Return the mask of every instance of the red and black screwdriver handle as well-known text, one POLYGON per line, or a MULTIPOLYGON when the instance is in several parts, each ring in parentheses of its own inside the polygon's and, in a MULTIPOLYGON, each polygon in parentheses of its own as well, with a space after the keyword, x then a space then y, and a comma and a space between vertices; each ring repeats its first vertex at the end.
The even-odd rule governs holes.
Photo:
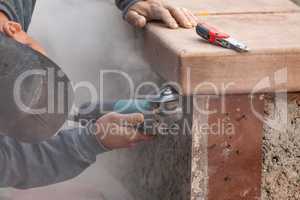
POLYGON ((201 36, 203 38, 211 43, 215 43, 217 39, 225 39, 231 37, 227 34, 219 31, 215 28, 208 25, 204 23, 198 23, 197 27, 196 25, 196 30, 197 34, 201 36))

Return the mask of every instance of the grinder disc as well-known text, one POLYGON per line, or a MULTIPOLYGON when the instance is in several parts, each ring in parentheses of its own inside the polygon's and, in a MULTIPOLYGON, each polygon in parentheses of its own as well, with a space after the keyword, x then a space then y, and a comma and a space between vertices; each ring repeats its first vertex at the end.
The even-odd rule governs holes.
POLYGON ((38 142, 46 139, 54 135, 61 128, 68 116, 72 104, 73 96, 73 90, 68 78, 57 65, 45 56, 24 45, 13 40, 0 33, 0 134, 9 136, 24 142, 38 142))

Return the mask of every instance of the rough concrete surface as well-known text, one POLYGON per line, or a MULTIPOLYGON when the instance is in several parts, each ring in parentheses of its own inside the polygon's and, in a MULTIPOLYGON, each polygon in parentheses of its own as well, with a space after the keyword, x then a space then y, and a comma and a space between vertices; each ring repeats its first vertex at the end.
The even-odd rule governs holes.
POLYGON ((287 99, 283 96, 277 98, 269 96, 266 100, 266 106, 265 111, 266 119, 271 123, 266 123, 264 128, 263 149, 263 169, 262 200, 300 200, 300 94, 290 94, 287 99))
MULTIPOLYGON (((155 140, 145 145, 141 144, 137 148, 129 150, 122 156, 131 162, 118 162, 114 157, 112 162, 123 171, 111 171, 127 189, 132 196, 131 200, 186 200, 190 199, 191 194, 191 180, 192 136, 188 134, 192 124, 188 123, 187 122, 180 132, 174 132, 174 134, 162 135, 158 136, 155 140)), ((189 122, 191 121, 191 115, 186 115, 185 119, 189 119, 189 122)))
POLYGON ((133 159, 132 160, 130 168, 132 169, 122 180, 124 186, 125 184, 134 198, 131 200, 182 200, 189 199, 190 195, 190 190, 191 182, 190 175, 191 141, 191 137, 185 136, 162 136, 156 141, 146 146, 142 146, 138 149, 134 150, 128 157, 133 159))

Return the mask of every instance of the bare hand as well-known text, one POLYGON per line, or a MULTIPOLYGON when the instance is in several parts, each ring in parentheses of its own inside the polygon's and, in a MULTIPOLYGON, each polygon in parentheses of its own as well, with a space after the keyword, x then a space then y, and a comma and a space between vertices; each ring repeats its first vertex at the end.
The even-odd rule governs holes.
POLYGON ((45 50, 40 44, 31 37, 23 30, 21 25, 19 23, 12 21, 7 21, 7 22, 0 24, 0 32, 7 34, 5 35, 13 39, 18 42, 28 46, 44 55, 46 55, 46 51, 45 50))
POLYGON ((139 1, 129 8, 127 15, 125 17, 128 22, 133 25, 137 27, 142 28, 150 21, 154 20, 158 20, 162 21, 170 28, 175 29, 179 27, 188 28, 194 28, 197 24, 197 18, 192 12, 187 9, 173 6, 166 3, 162 0, 145 0, 143 1, 139 1))
POLYGON ((116 149, 133 147, 138 143, 144 141, 148 141, 152 139, 152 137, 139 133, 135 127, 140 124, 144 122, 144 116, 138 113, 134 114, 126 114, 110 113, 98 119, 96 123, 97 127, 97 131, 96 135, 98 142, 105 146, 106 148, 111 149, 116 149))

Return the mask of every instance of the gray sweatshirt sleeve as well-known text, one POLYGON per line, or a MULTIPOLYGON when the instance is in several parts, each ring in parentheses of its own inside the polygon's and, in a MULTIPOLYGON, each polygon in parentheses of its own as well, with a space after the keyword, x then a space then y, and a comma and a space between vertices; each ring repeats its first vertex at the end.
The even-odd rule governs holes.
POLYGON ((21 189, 26 189, 35 187, 44 186, 64 181, 75 177, 85 170, 89 166, 96 161, 96 155, 105 152, 105 148, 99 145, 94 135, 88 133, 86 129, 80 128, 61 131, 58 135, 47 141, 37 144, 27 144, 18 142, 6 136, 0 136, 0 187, 11 187, 21 189))
POLYGON ((127 14, 128 10, 131 6, 139 1, 142 1, 140 0, 115 0, 115 2, 117 6, 120 10, 122 10, 123 13, 123 17, 127 14))

